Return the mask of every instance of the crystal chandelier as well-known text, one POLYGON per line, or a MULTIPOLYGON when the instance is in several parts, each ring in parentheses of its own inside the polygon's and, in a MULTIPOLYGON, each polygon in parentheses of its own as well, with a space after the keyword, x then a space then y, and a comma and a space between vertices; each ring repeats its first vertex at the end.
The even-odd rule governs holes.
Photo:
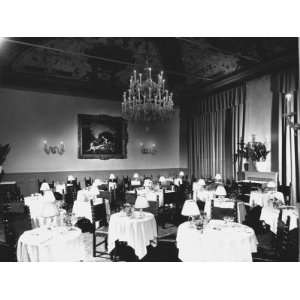
POLYGON ((128 91, 123 92, 122 113, 123 117, 128 120, 139 121, 162 121, 170 119, 174 111, 173 94, 168 91, 165 87, 165 80, 163 77, 163 70, 157 75, 158 79, 157 83, 151 79, 151 67, 145 69, 147 74, 147 79, 143 81, 141 72, 138 79, 136 70, 133 71, 133 76, 130 77, 130 85, 128 91))

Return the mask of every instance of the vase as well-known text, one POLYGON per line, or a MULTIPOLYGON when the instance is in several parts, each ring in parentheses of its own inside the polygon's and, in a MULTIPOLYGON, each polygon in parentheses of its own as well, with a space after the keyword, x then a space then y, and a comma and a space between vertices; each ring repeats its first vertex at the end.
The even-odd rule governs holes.
POLYGON ((246 161, 248 162, 248 171, 252 172, 256 172, 257 170, 256 165, 256 161, 252 160, 251 160, 246 161))

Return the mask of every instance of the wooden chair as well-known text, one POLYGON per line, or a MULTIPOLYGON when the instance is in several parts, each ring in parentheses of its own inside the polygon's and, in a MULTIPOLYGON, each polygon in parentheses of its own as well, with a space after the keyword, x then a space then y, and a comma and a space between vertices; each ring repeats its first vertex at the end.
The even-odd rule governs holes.
POLYGON ((283 261, 287 259, 288 246, 289 238, 290 218, 290 216, 287 217, 287 220, 285 224, 282 220, 282 211, 281 209, 278 219, 277 231, 276 238, 276 245, 275 243, 276 250, 276 254, 280 260, 284 260, 283 261))
POLYGON ((238 222, 237 209, 237 201, 234 201, 234 207, 232 208, 224 208, 216 206, 215 205, 214 200, 211 200, 211 219, 215 219, 222 220, 226 216, 232 217, 234 218, 234 222, 238 222))
POLYGON ((285 186, 286 185, 281 185, 279 186, 278 187, 278 191, 283 193, 285 202, 286 205, 290 205, 291 193, 291 185, 285 186))
POLYGON ((156 201, 148 201, 149 207, 144 209, 144 211, 152 213, 154 216, 158 216, 159 210, 159 197, 157 194, 156 201))
POLYGON ((108 225, 106 213, 105 203, 94 205, 93 200, 90 201, 91 205, 92 214, 93 236, 93 255, 95 258, 97 254, 101 254, 98 256, 105 255, 110 255, 107 253, 108 239, 108 225), (105 251, 97 251, 97 247, 103 244, 104 244, 105 248, 105 251), (99 235, 99 237, 104 237, 104 240, 99 243, 97 243, 96 239, 99 235))
POLYGON ((85 186, 86 188, 92 185, 93 181, 91 177, 88 178, 84 177, 85 186))
POLYGON ((109 202, 109 204, 111 212, 113 212, 118 211, 118 210, 121 205, 122 204, 118 201, 117 194, 116 188, 115 190, 107 191, 100 190, 99 195, 98 197, 100 198, 107 199, 109 202))
POLYGON ((135 193, 125 193, 125 202, 131 204, 131 205, 135 205, 135 202, 137 197, 137 193, 135 190, 135 193))

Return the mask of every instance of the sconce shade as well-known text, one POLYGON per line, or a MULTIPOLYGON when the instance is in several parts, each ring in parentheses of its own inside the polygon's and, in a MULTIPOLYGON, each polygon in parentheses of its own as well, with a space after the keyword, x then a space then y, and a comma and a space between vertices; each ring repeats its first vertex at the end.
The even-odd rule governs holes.
POLYGON ((267 188, 272 188, 272 189, 276 188, 276 183, 273 181, 269 181, 267 184, 267 188))
POLYGON ((44 182, 41 184, 40 191, 46 191, 50 190, 50 187, 48 183, 46 182, 44 182))
POLYGON ((197 201, 191 200, 186 200, 182 209, 182 210, 181 214, 184 216, 195 216, 200 215, 200 211, 196 202, 197 201))
POLYGON ((217 181, 221 181, 222 179, 222 178, 221 174, 216 174, 215 179, 217 181))
POLYGON ((199 178, 198 183, 200 186, 205 186, 206 184, 204 179, 200 179, 199 178))
POLYGON ((148 202, 146 198, 142 196, 138 196, 135 202, 135 208, 138 209, 143 209, 149 207, 149 206, 148 202))
POLYGON ((109 179, 112 180, 116 179, 115 175, 114 174, 110 174, 109 179))
POLYGON ((226 196, 227 194, 226 190, 225 190, 224 186, 220 185, 219 185, 216 190, 215 194, 217 195, 215 196, 226 196))
POLYGON ((47 218, 54 217, 59 215, 59 211, 56 204, 53 202, 48 202, 44 204, 42 212, 42 217, 47 218))
POLYGON ((183 177, 184 176, 184 172, 182 171, 180 171, 179 174, 180 177, 183 177))

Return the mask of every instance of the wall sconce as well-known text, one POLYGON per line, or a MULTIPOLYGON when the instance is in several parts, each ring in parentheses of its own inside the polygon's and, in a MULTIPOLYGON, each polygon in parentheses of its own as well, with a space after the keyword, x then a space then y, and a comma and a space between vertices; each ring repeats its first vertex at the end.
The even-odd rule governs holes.
POLYGON ((157 153, 156 144, 152 143, 154 144, 150 144, 152 145, 147 147, 142 143, 140 143, 141 153, 144 154, 150 154, 155 155, 157 153))
POLYGON ((293 108, 293 95, 289 93, 285 95, 285 99, 284 110, 283 118, 286 120, 287 124, 289 127, 294 129, 294 134, 297 135, 297 130, 299 130, 300 128, 300 123, 296 123, 295 120, 295 118, 297 115, 293 108))
POLYGON ((45 153, 49 155, 49 154, 53 153, 51 154, 57 154, 61 155, 64 154, 65 150, 64 143, 62 140, 59 144, 60 145, 54 146, 49 146, 46 140, 42 143, 44 144, 44 149, 45 153))

